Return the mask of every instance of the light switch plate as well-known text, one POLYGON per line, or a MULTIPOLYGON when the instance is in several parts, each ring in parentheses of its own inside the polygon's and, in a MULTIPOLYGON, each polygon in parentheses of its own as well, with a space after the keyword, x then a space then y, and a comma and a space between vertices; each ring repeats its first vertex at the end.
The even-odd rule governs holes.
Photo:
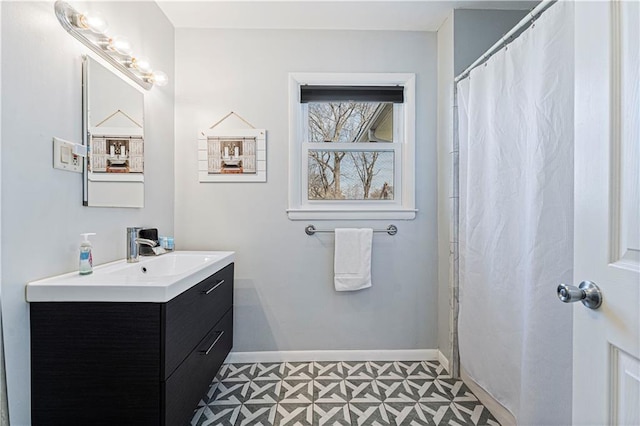
POLYGON ((53 168, 79 173, 82 173, 83 165, 83 158, 75 153, 78 152, 78 146, 83 146, 59 138, 53 137, 53 168))

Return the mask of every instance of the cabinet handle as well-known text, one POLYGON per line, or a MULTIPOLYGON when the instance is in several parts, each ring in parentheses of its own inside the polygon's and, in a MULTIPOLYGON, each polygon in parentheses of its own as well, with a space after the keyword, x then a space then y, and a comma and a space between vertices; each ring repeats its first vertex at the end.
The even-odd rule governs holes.
POLYGON ((207 350, 200 350, 201 354, 208 355, 220 339, 224 334, 224 331, 220 331, 218 336, 214 341, 208 348, 207 350))
POLYGON ((225 282, 225 280, 223 279, 216 283, 216 285, 215 285, 209 289, 205 291, 202 291, 202 294, 207 295, 214 291, 217 288, 225 282))

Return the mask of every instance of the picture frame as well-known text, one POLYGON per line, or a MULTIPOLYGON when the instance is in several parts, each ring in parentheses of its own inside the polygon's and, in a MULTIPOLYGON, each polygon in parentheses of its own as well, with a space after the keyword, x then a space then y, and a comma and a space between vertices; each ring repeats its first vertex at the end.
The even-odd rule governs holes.
POLYGON ((199 133, 198 144, 198 174, 200 182, 266 182, 266 129, 249 129, 225 130, 207 129, 199 133))

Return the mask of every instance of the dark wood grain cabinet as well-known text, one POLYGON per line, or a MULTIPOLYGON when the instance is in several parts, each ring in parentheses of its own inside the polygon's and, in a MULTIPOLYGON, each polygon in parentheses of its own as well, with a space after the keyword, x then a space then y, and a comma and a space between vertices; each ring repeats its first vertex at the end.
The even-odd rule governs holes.
POLYGON ((31 408, 33 425, 182 425, 188 423, 194 410, 232 347, 233 325, 233 277, 234 267, 232 263, 166 303, 112 302, 38 302, 30 304, 31 330, 31 408))

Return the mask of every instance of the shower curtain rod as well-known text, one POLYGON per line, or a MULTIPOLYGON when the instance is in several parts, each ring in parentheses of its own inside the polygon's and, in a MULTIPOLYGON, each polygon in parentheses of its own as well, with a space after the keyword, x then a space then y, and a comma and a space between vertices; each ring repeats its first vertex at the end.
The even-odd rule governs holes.
POLYGON ((455 83, 457 83, 467 77, 473 69, 485 62, 497 51, 509 42, 509 38, 522 29, 528 24, 532 22, 550 6, 558 0, 543 0, 533 9, 515 26, 467 68, 454 79, 455 83))

